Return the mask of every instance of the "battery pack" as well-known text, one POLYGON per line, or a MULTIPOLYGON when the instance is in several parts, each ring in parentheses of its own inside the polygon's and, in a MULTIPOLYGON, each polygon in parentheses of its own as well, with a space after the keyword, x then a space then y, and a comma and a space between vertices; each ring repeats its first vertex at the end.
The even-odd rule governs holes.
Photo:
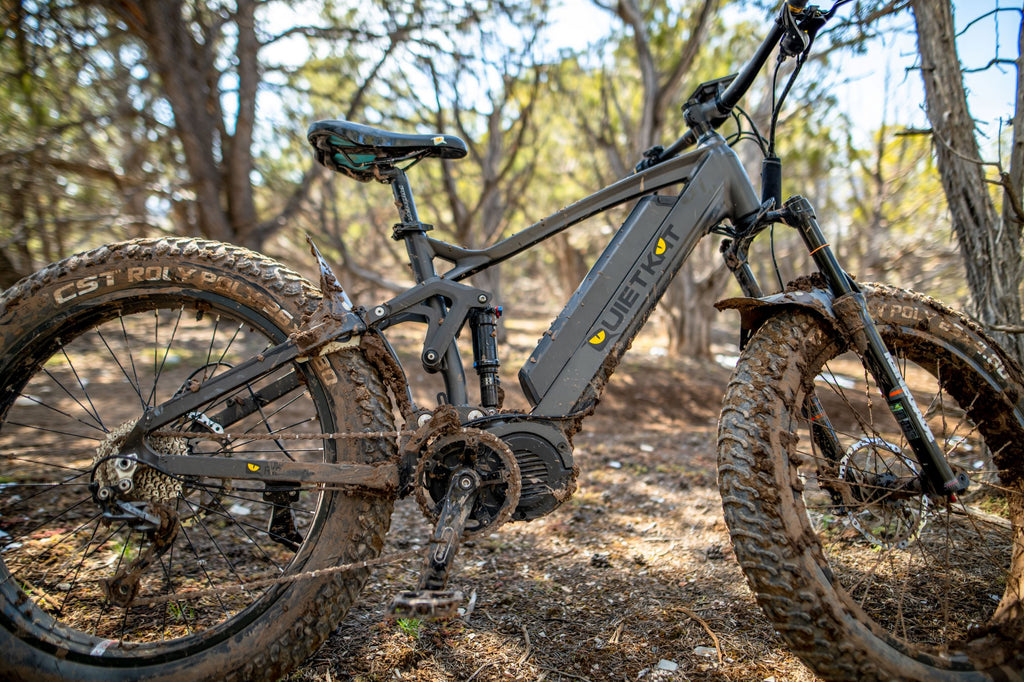
MULTIPOLYGON (((584 394, 588 384, 598 375, 603 364, 618 342, 626 336, 631 339, 669 262, 669 252, 680 242, 671 224, 665 224, 677 197, 648 196, 640 200, 532 353, 519 374, 520 383, 527 398, 535 408, 535 413, 547 415, 567 414, 584 394)), ((619 345, 619 354, 626 350, 619 345)))

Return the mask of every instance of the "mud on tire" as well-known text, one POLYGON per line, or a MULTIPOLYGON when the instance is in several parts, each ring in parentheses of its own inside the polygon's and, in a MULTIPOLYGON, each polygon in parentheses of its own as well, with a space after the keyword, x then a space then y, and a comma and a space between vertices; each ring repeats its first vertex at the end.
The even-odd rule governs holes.
MULTIPOLYGON (((323 641, 356 598, 368 574, 365 569, 219 595, 192 597, 192 593, 372 558, 379 553, 390 520, 390 498, 285 484, 284 496, 268 497, 260 486, 199 478, 178 481, 169 488, 180 527, 173 543, 139 579, 140 596, 171 595, 175 598, 153 607, 116 607, 104 598, 102 583, 145 551, 149 538, 126 522, 103 520, 87 488, 100 446, 111 447, 109 434, 150 407, 285 339, 315 307, 320 293, 295 273, 251 251, 213 242, 188 239, 155 239, 111 245, 56 263, 4 292, 0 300, 0 677, 7 679, 276 679, 300 662, 323 641)), ((392 459, 394 443, 382 440, 283 440, 273 436, 296 432, 389 431, 394 429, 384 386, 359 349, 346 350, 289 367, 195 413, 176 427, 198 433, 180 444, 189 451, 214 456, 373 463, 392 459), (210 437, 211 423, 247 400, 257 407, 224 430, 254 435, 226 441, 210 437), (263 389, 285 376, 283 397, 263 389)))
POLYGON ((968 471, 975 484, 957 502, 911 493, 904 484, 916 475, 916 462, 861 362, 825 319, 805 310, 787 309, 766 321, 745 347, 727 391, 719 429, 719 478, 725 514, 738 559, 759 602, 791 649, 825 679, 1020 679, 1024 661, 1024 625, 1021 602, 1024 568, 1024 417, 1020 371, 972 323, 929 299, 893 288, 867 287, 869 308, 929 424, 952 464, 968 471), (819 397, 842 447, 838 463, 829 459, 812 442, 803 400, 812 391, 819 397))

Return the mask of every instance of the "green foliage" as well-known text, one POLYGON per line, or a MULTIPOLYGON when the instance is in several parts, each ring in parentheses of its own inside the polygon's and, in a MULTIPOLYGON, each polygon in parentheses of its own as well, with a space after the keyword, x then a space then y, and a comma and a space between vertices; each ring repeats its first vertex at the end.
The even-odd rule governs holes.
POLYGON ((421 620, 414 618, 400 618, 396 620, 399 630, 407 636, 414 639, 419 637, 423 623, 421 620))

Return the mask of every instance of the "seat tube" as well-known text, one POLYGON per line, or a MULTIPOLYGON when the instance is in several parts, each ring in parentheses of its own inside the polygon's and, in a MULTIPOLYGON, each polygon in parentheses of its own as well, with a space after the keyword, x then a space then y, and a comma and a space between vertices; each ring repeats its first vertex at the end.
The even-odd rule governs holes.
MULTIPOLYGON (((388 173, 393 194, 400 218, 400 222, 394 226, 393 238, 405 242, 414 278, 418 284, 437 276, 433 260, 434 252, 425 234, 432 227, 420 221, 410 185, 407 177, 403 170, 395 168, 388 173)), ((455 405, 467 404, 468 398, 465 382, 465 373, 457 344, 453 342, 445 351, 445 360, 441 367, 448 402, 455 405)), ((443 318, 447 311, 444 301, 438 298, 429 303, 438 313, 439 318, 443 318)), ((437 372, 437 368, 424 365, 427 372, 437 372)))
POLYGON ((391 187, 401 222, 394 226, 393 237, 397 240, 404 240, 406 245, 415 279, 418 284, 437 275, 433 262, 433 254, 425 235, 430 226, 421 222, 406 174, 400 169, 394 169, 391 174, 391 187))

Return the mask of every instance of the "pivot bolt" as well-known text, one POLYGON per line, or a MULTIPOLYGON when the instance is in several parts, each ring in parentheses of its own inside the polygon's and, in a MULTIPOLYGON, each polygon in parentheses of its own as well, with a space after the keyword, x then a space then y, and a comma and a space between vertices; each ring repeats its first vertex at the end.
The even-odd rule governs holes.
POLYGON ((482 418, 485 415, 479 410, 474 409, 470 411, 467 415, 467 419, 470 421, 482 418))
POLYGON ((425 351, 424 357, 428 363, 433 363, 437 361, 438 355, 436 351, 432 350, 425 351))
POLYGON ((96 497, 101 501, 105 501, 109 499, 112 493, 110 487, 104 486, 99 489, 96 493, 96 497))
POLYGON ((488 298, 486 294, 480 294, 478 297, 478 302, 482 304, 487 302, 488 298))
POLYGON ((386 314, 386 310, 384 306, 377 306, 374 310, 374 315, 378 317, 382 317, 386 314))
POLYGON ((467 475, 460 478, 459 483, 459 487, 463 490, 469 490, 473 486, 473 482, 471 477, 467 475))
POLYGON ((424 413, 419 416, 417 420, 417 426, 421 427, 431 421, 432 415, 428 413, 424 413))
POLYGON ((127 458, 119 458, 115 460, 115 466, 118 470, 125 471, 131 471, 134 467, 134 462, 127 458))
POLYGON ((117 487, 122 493, 126 493, 130 491, 133 487, 133 483, 131 479, 125 479, 118 480, 117 487))

